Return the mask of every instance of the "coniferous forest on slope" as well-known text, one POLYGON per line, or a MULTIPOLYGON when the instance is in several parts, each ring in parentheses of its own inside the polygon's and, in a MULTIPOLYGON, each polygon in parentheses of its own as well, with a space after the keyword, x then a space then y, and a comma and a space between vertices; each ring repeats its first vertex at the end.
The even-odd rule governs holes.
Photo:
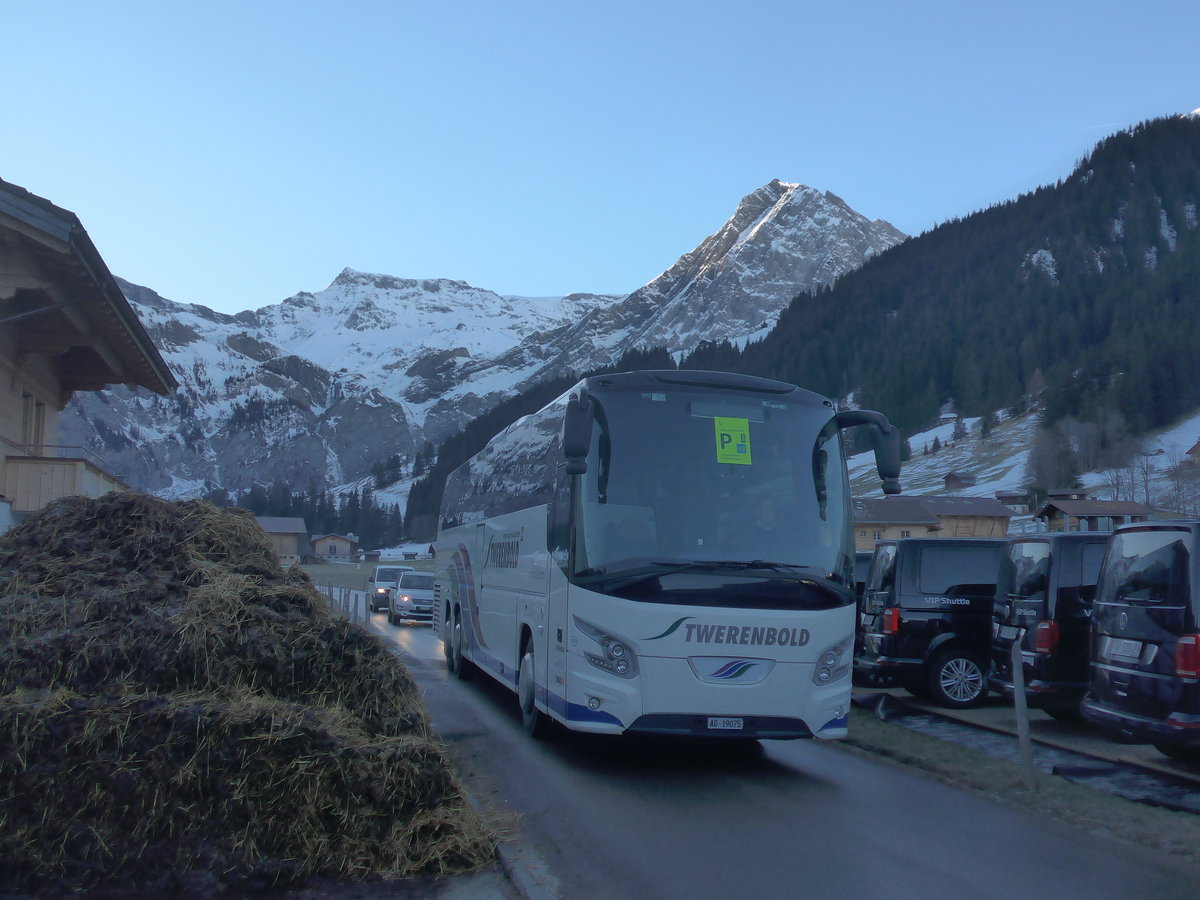
POLYGON ((1118 414, 1133 435, 1164 424, 1200 405, 1200 381, 1190 376, 1200 343, 1200 232, 1200 118, 1154 120, 1104 140, 1065 181, 959 220, 950 221, 879 256, 825 290, 796 298, 765 340, 740 352, 728 345, 702 346, 683 363, 687 368, 731 368, 790 381, 839 399, 853 392, 859 405, 884 410, 907 435, 930 424, 942 403, 953 400, 959 412, 972 416, 1015 407, 1040 387, 1046 425, 1068 416, 1086 421, 1118 414), (1038 252, 1054 261, 1053 269, 1038 266, 1038 252))
MULTIPOLYGON (((680 367, 737 371, 788 381, 829 396, 885 412, 907 435, 926 428, 948 400, 969 417, 1025 408, 1037 400, 1047 434, 1064 421, 1091 423, 1112 446, 1200 407, 1200 379, 1191 377, 1200 344, 1200 117, 1153 120, 1101 141, 1065 180, 988 209, 943 224, 880 255, 826 289, 796 297, 767 338, 740 350, 726 342, 700 345, 680 367)), ((511 421, 540 407, 575 380, 568 378, 533 389, 489 412, 440 446, 436 466, 412 489, 405 523, 414 539, 433 536, 444 477, 511 421)), ((622 360, 614 369, 671 367, 668 354, 649 350, 622 360)))

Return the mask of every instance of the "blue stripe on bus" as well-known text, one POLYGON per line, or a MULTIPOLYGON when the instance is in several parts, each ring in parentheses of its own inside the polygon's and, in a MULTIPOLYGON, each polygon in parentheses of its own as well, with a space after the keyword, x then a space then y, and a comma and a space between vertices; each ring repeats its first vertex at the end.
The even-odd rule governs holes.
POLYGON ((592 710, 584 705, 573 703, 568 703, 565 698, 548 691, 546 693, 548 707, 566 720, 576 722, 590 722, 616 725, 620 727, 625 727, 621 721, 610 713, 602 710, 592 710))
POLYGON ((517 685, 517 671, 505 666, 495 657, 482 651, 478 646, 471 647, 472 652, 469 658, 472 663, 505 684, 515 689, 517 685))
MULTIPOLYGON (((624 724, 612 714, 604 711, 594 711, 584 705, 567 702, 563 697, 550 692, 540 685, 535 685, 537 696, 546 703, 547 707, 566 720, 574 722, 589 722, 614 725, 624 728, 624 724)), ((475 659, 475 664, 501 680, 515 690, 517 686, 516 671, 506 677, 502 670, 506 669, 496 658, 486 654, 481 654, 485 659, 475 659)))
POLYGON ((835 728, 848 728, 848 715, 843 715, 842 717, 832 720, 831 720, 821 727, 818 731, 835 728))

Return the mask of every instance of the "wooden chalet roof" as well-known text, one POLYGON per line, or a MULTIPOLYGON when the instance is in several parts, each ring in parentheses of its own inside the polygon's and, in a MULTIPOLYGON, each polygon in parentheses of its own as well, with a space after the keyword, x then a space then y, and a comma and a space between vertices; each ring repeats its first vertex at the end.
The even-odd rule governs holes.
POLYGON ((299 517, 274 517, 256 516, 256 522, 269 534, 308 534, 308 530, 304 519, 299 517))
POLYGON ((7 263, 0 272, 0 323, 13 331, 19 353, 51 355, 64 392, 99 390, 113 383, 145 388, 164 396, 177 387, 177 382, 141 324, 76 215, 20 187, 0 180, 0 257, 7 263))

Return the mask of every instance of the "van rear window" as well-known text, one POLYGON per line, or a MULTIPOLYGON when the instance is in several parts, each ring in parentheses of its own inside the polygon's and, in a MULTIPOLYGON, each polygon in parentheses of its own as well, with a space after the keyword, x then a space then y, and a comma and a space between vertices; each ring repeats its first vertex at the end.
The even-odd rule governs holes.
POLYGON ((1184 607, 1188 604, 1190 593, 1190 560, 1194 539, 1189 531, 1156 529, 1156 530, 1122 532, 1113 535, 1098 591, 1099 602, 1154 606, 1184 607))
POLYGON ((999 568, 1001 548, 981 546, 931 546, 922 549, 918 584, 921 592, 928 595, 941 594, 969 594, 978 595, 994 593, 999 568))
POLYGON ((1050 545, 1043 541, 1014 542, 1009 548, 1008 557, 1011 568, 1011 596, 1015 598, 1030 599, 1044 597, 1048 582, 1050 559, 1050 545))
POLYGON ((873 557, 867 584, 867 589, 873 591, 883 590, 893 586, 895 579, 895 566, 897 551, 896 545, 891 544, 877 546, 873 557))

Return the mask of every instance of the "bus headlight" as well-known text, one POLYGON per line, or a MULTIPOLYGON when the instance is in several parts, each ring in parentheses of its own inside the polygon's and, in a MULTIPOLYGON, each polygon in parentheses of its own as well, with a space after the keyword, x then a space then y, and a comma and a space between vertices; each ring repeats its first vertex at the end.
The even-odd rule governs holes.
POLYGON ((591 651, 584 649, 583 654, 586 660, 595 667, 614 675, 625 678, 634 678, 638 673, 637 657, 625 640, 574 616, 574 622, 579 631, 596 643, 598 652, 591 651))
POLYGON ((846 676, 850 672, 851 664, 846 655, 853 645, 853 634, 824 649, 819 655, 812 679, 814 684, 821 685, 828 684, 846 676))

